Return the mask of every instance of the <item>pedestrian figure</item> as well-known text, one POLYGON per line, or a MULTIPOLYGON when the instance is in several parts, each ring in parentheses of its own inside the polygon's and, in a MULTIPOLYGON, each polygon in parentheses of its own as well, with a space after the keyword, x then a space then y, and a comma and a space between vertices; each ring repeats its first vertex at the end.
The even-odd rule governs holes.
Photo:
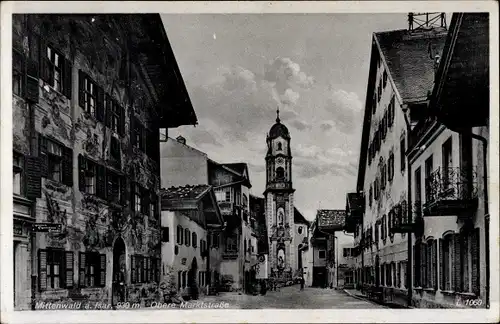
POLYGON ((305 282, 305 280, 303 276, 300 278, 300 289, 301 291, 304 290, 305 282))
POLYGON ((126 278, 125 274, 125 270, 123 266, 120 269, 119 275, 118 278, 118 288, 119 298, 120 302, 125 302, 125 278, 126 278))

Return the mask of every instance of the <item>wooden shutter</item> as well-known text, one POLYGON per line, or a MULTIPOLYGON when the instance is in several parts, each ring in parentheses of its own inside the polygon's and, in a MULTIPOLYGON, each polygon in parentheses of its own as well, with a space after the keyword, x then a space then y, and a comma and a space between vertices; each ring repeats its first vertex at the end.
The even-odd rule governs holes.
POLYGON ((106 199, 106 168, 102 165, 98 164, 96 165, 97 171, 97 196, 103 199, 106 199))
POLYGON ((439 238, 439 275, 440 273, 439 280, 439 288, 441 291, 445 290, 445 285, 446 280, 444 262, 444 256, 443 239, 439 238))
POLYGON ((432 266, 432 287, 436 290, 438 289, 437 282, 438 282, 437 277, 438 270, 437 269, 438 260, 437 259, 437 242, 438 241, 434 240, 432 242, 431 254, 432 266))
POLYGON ((43 291, 47 289, 47 250, 39 250, 38 255, 38 262, 39 282, 39 291, 43 291))
POLYGON ((41 177, 47 177, 48 175, 48 163, 47 144, 47 140, 43 135, 39 134, 38 133, 39 143, 39 147, 40 167, 40 171, 41 177))
POLYGON ((79 172, 78 175, 79 189, 81 192, 85 192, 85 175, 87 168, 87 161, 85 157, 83 155, 79 154, 78 159, 78 168, 79 172))
POLYGON ((72 251, 65 251, 65 288, 73 288, 74 284, 73 278, 74 276, 74 255, 72 251))
POLYGON ((79 88, 78 94, 78 98, 79 106, 83 109, 85 110, 85 82, 86 74, 81 70, 79 70, 78 76, 78 90, 79 88))
POLYGON ((32 103, 39 103, 39 67, 38 62, 28 57, 26 61, 26 83, 25 96, 26 100, 32 103))
POLYGON ((100 254, 100 270, 99 277, 100 281, 99 284, 101 287, 105 287, 106 283, 106 255, 104 254, 100 254))
POLYGON ((109 94, 105 94, 104 97, 104 108, 105 120, 105 124, 107 127, 111 127, 111 123, 112 109, 114 104, 110 95, 109 94))
POLYGON ((472 285, 472 292, 479 296, 480 294, 480 232, 479 228, 475 228, 471 235, 471 263, 472 269, 471 268, 472 279, 471 277, 472 285))
POLYGON ((63 61, 63 94, 69 99, 71 99, 72 93, 72 66, 71 61, 65 58, 61 57, 63 61))
POLYGON ((62 183, 68 186, 73 186, 73 153, 72 149, 66 147, 62 147, 62 183))
POLYGON ((24 156, 25 164, 26 186, 26 195, 28 199, 34 200, 41 197, 41 165, 39 157, 31 156, 24 156))
POLYGON ((85 287, 85 283, 86 267, 86 254, 83 252, 79 252, 79 287, 85 287))
POLYGON ((47 52, 48 44, 45 39, 44 37, 32 35, 35 37, 38 37, 39 47, 39 56, 40 74, 40 78, 45 82, 50 84, 49 59, 47 56, 47 52))
POLYGON ((454 248, 453 255, 454 256, 453 261, 453 280, 454 288, 455 292, 459 292, 461 291, 460 286, 461 288, 461 265, 460 267, 461 259, 460 238, 458 234, 454 234, 453 237, 454 248))
POLYGON ((131 283, 136 283, 137 279, 136 276, 136 258, 133 254, 131 257, 131 283))
POLYGON ((133 116, 131 116, 130 121, 130 141, 133 147, 134 146, 137 144, 136 141, 135 132, 136 124, 135 117, 133 116))
POLYGON ((97 91, 96 106, 96 119, 101 122, 104 122, 105 114, 105 107, 104 103, 105 97, 105 93, 102 87, 98 86, 96 86, 97 91))
POLYGON ((125 132, 125 109, 124 107, 120 105, 119 107, 120 117, 119 123, 118 132, 120 136, 123 136, 125 132))

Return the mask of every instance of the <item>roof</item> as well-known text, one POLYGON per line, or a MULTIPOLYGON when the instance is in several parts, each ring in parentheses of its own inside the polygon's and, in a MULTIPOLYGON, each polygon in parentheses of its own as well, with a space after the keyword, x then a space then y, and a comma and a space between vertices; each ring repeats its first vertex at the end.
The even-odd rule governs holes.
POLYGON ((364 180, 370 133, 372 103, 374 96, 378 64, 380 59, 387 68, 390 84, 394 83, 395 91, 400 100, 405 104, 427 100, 429 94, 433 87, 435 70, 434 59, 429 56, 431 50, 435 53, 441 53, 444 45, 447 33, 445 28, 438 27, 428 30, 410 31, 405 29, 373 33, 370 63, 367 87, 361 144, 358 169, 357 191, 362 192, 364 188, 364 180))
POLYGON ((289 130, 288 129, 285 125, 278 121, 278 122, 273 125, 270 130, 269 134, 269 138, 273 139, 278 137, 289 138, 290 136, 289 130))
POLYGON ((294 208, 294 223, 298 224, 297 223, 309 225, 309 221, 305 219, 305 218, 295 206, 294 208))
POLYGON ((447 34, 446 28, 434 28, 426 31, 413 32, 406 29, 375 33, 374 37, 379 46, 390 73, 403 102, 417 100, 425 100, 433 86, 435 70, 434 60, 430 57, 429 50, 430 45, 434 53, 442 53, 447 34))
POLYGON ((346 215, 345 210, 329 210, 323 209, 317 211, 317 216, 316 216, 318 224, 317 224, 319 228, 329 228, 338 227, 342 228, 344 226, 345 220, 346 215))
POLYGON ((162 188, 160 194, 163 199, 172 200, 188 200, 199 199, 205 195, 212 187, 209 185, 185 185, 187 186, 174 187, 166 188, 168 189, 162 188))
POLYGON ((238 163, 225 163, 221 164, 233 170, 242 175, 244 174, 247 169, 247 163, 243 163, 242 162, 238 163))

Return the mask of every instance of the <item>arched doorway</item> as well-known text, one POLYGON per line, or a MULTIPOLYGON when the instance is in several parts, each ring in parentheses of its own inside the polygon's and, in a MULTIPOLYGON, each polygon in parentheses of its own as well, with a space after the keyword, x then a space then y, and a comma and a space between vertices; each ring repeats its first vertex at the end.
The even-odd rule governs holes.
POLYGON ((113 272, 112 295, 112 304, 115 305, 119 302, 123 302, 126 301, 126 277, 126 271, 125 244, 122 238, 118 237, 114 243, 113 252, 113 272))
POLYGON ((197 280, 197 275, 198 267, 196 258, 193 258, 188 274, 188 280, 189 294, 192 300, 197 300, 198 298, 198 293, 197 280))
POLYGON ((375 262, 375 284, 377 287, 380 286, 380 272, 379 257, 377 254, 375 262))

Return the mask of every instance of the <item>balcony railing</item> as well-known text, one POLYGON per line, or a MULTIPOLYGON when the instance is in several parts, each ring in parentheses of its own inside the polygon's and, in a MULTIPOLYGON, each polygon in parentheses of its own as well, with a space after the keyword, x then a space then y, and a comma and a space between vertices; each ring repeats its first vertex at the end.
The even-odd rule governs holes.
POLYGON ((459 168, 439 168, 426 178, 426 201, 423 207, 424 216, 459 215, 466 213, 473 209, 477 208, 477 192, 476 173, 473 169, 459 168))
POLYGON ((392 208, 392 209, 389 213, 389 229, 390 233, 421 233, 423 223, 422 222, 421 202, 417 201, 412 204, 412 217, 409 217, 410 213, 407 201, 403 200, 398 204, 392 208))

